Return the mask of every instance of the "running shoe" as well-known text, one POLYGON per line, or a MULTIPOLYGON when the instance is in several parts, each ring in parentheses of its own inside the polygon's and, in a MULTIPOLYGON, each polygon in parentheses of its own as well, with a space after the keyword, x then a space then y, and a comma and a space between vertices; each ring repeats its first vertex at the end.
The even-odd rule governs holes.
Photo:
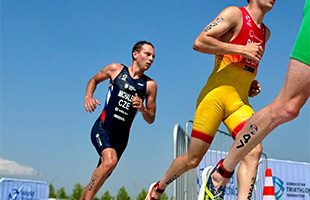
POLYGON ((205 168, 202 173, 202 183, 199 194, 198 200, 223 200, 224 198, 225 187, 224 186, 220 186, 220 188, 216 189, 213 184, 212 181, 211 175, 216 169, 216 168, 212 166, 209 166, 205 168))
POLYGON ((152 197, 153 189, 155 185, 157 182, 155 182, 150 185, 148 193, 145 199, 146 200, 159 200, 152 197))

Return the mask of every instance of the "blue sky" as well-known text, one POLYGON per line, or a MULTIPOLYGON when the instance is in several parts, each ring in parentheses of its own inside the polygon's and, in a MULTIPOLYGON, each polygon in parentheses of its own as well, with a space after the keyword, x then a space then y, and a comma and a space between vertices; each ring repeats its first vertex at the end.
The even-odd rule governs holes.
MULTIPOLYGON (((212 21, 222 9, 230 5, 245 6, 247 1, 235 1, 231 0, 219 1, 202 0, 196 1, 182 0, 158 1, 134 0, 129 1, 85 0, 1 0, 1 96, 0 177, 10 177, 40 180, 52 183, 56 188, 65 187, 67 193, 71 193, 74 184, 79 183, 86 186, 98 160, 98 156, 90 141, 90 129, 102 110, 102 105, 94 114, 86 113, 83 104, 86 85, 89 79, 105 66, 113 62, 131 65, 131 47, 139 40, 150 40, 155 46, 156 57, 151 69, 146 73, 158 83, 157 113, 155 123, 148 126, 139 113, 133 124, 128 146, 118 166, 99 193, 109 190, 115 196, 120 187, 124 186, 132 197, 136 197, 142 188, 148 188, 150 183, 160 179, 172 162, 172 131, 176 122, 184 126, 187 121, 193 119, 196 99, 213 68, 214 56, 196 52, 191 48, 195 39, 208 23, 212 21)), ((272 35, 266 46, 265 54, 260 64, 257 78, 262 86, 262 93, 250 101, 255 111, 264 107, 274 99, 282 87, 290 54, 301 23, 304 0, 293 1, 281 0, 276 2, 273 10, 266 14, 264 22, 270 28, 272 35)), ((271 158, 306 162, 310 162, 309 138, 310 132, 309 121, 310 107, 308 101, 297 119, 279 127, 263 142, 265 153, 271 158)), ((97 87, 94 97, 104 104, 108 84, 104 82, 97 87)), ((227 131, 222 125, 221 130, 227 131)))

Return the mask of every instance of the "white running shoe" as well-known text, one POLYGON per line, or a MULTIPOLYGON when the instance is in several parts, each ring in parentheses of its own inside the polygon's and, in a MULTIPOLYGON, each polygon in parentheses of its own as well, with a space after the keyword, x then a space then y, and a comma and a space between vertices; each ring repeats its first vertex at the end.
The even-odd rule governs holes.
POLYGON ((198 199, 199 200, 223 200, 224 198, 225 188, 224 186, 220 186, 220 188, 216 189, 213 184, 212 182, 211 175, 216 169, 216 168, 212 166, 209 166, 205 168, 202 173, 202 183, 199 194, 198 199))

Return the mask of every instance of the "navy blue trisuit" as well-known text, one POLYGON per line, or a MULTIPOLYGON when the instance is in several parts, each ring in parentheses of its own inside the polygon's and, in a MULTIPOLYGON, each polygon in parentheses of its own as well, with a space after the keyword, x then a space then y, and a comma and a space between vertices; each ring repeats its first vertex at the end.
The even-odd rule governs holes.
MULTIPOLYGON (((92 143, 100 156, 102 151, 107 148, 112 148, 116 150, 117 156, 119 160, 127 145, 130 131, 131 125, 137 113, 137 109, 132 107, 132 99, 136 94, 143 100, 145 99, 146 91, 146 82, 151 79, 148 76, 144 75, 138 79, 133 79, 130 75, 127 67, 124 64, 122 70, 113 81, 108 90, 108 91, 103 111, 99 117, 96 121, 92 129, 91 134, 91 139, 92 143)), ((102 163, 100 158, 98 166, 102 163)))

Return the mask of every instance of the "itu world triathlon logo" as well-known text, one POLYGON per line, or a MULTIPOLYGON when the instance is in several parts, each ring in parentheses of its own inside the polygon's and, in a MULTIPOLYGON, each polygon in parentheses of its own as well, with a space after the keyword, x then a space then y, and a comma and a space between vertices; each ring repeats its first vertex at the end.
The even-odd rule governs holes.
POLYGON ((12 189, 8 196, 8 200, 15 200, 24 199, 35 200, 35 191, 31 190, 31 188, 26 186, 26 188, 23 184, 20 188, 16 189, 12 189))
POLYGON ((285 190, 284 181, 277 177, 273 176, 274 187, 276 199, 279 200, 280 200, 283 195, 285 190))

